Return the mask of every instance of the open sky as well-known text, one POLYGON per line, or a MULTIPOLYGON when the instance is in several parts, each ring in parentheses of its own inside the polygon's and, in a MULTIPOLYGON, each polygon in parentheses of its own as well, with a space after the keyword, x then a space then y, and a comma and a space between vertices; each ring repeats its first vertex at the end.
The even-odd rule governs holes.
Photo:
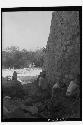
POLYGON ((2 49, 4 50, 6 47, 11 46, 17 46, 21 49, 26 48, 24 49, 31 50, 35 50, 46 46, 48 38, 50 32, 50 28, 52 16, 52 11, 27 11, 23 12, 21 11, 19 12, 3 12, 2 15, 2 49))

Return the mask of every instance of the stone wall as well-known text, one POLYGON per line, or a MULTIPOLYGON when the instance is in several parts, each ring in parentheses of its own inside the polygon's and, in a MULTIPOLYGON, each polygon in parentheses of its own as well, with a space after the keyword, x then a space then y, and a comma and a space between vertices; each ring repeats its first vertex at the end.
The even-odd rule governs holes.
POLYGON ((80 74, 80 33, 79 16, 79 11, 56 11, 52 13, 52 18, 51 22, 50 33, 48 39, 46 48, 46 52, 44 64, 44 70, 48 71, 47 72, 47 75, 48 81, 53 83, 59 78, 63 76, 63 77, 70 76, 76 76, 79 72, 80 74))

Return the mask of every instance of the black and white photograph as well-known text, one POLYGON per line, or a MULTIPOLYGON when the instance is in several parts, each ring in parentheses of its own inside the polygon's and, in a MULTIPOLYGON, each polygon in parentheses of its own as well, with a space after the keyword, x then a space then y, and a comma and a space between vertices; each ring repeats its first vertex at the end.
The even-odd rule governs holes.
POLYGON ((62 6, 58 7, 33 7, 1 8, 1 67, 1 122, 17 122, 39 121, 44 122, 44 121, 48 122, 53 121, 82 121, 82 6, 62 6))

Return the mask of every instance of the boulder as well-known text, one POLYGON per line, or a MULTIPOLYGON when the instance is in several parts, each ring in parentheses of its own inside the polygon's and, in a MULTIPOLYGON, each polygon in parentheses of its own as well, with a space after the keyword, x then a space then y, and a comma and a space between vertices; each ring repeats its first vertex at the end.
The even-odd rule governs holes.
POLYGON ((26 111, 31 113, 32 114, 37 114, 38 112, 38 108, 35 106, 23 106, 23 109, 26 110, 26 111))

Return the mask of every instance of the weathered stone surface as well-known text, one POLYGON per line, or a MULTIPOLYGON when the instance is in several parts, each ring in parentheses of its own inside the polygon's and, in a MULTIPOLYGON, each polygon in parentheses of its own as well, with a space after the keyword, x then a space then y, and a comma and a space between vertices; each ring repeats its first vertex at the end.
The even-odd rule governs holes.
POLYGON ((54 13, 53 11, 51 25, 50 30, 50 34, 48 38, 46 50, 46 52, 44 66, 45 71, 46 69, 48 81, 53 83, 54 82, 59 78, 62 76, 68 75, 70 74, 74 76, 76 76, 79 72, 80 74, 80 32, 79 15, 79 11, 55 11, 54 13))

